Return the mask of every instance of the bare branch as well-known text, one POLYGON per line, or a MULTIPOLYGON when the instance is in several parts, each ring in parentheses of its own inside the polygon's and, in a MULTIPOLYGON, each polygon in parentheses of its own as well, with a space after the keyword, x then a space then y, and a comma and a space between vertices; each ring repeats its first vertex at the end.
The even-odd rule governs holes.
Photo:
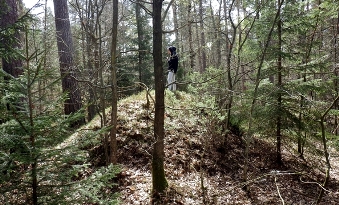
POLYGON ((150 15, 153 16, 153 12, 146 7, 142 4, 141 3, 149 4, 152 5, 152 3, 150 2, 145 1, 141 0, 133 1, 135 0, 130 0, 132 3, 139 4, 142 9, 144 9, 145 12, 150 15))
POLYGON ((163 14, 161 22, 162 21, 163 23, 165 19, 169 10, 169 9, 173 3, 174 1, 175 0, 171 0, 168 5, 166 9, 163 14))
POLYGON ((185 24, 180 27, 173 29, 174 30, 164 31, 162 32, 163 34, 176 32, 177 31, 189 25, 189 23, 185 24))
POLYGON ((277 178, 275 175, 275 183, 280 200, 281 198, 282 205, 285 205, 284 199, 282 198, 279 188, 277 184, 277 178))

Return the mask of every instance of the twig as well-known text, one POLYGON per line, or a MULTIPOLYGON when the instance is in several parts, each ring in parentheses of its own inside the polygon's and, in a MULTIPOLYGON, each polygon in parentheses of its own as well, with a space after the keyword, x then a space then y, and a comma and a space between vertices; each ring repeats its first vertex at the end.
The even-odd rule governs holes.
MULTIPOLYGON (((254 183, 260 180, 261 179, 262 179, 269 176, 286 175, 300 175, 303 173, 297 172, 282 172, 275 170, 267 174, 265 174, 256 178, 247 181, 235 186, 235 187, 231 188, 233 189, 237 187, 244 187, 252 183, 254 183)), ((232 189, 228 190, 231 191, 231 190, 232 189)))
POLYGON ((324 186, 317 182, 307 182, 302 180, 302 176, 299 177, 301 178, 299 178, 302 183, 309 184, 315 184, 319 186, 319 187, 325 191, 330 192, 332 191, 327 190, 324 186))
POLYGON ((277 178, 275 175, 275 183, 277 190, 279 196, 283 205, 285 205, 284 200, 281 195, 279 188, 277 184, 277 178))

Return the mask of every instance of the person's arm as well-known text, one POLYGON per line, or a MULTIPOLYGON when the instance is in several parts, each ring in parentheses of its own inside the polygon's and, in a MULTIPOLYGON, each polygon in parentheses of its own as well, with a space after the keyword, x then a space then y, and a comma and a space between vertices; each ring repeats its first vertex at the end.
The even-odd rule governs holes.
POLYGON ((173 60, 172 63, 173 67, 172 65, 173 69, 173 72, 176 73, 178 68, 178 57, 171 59, 173 60))

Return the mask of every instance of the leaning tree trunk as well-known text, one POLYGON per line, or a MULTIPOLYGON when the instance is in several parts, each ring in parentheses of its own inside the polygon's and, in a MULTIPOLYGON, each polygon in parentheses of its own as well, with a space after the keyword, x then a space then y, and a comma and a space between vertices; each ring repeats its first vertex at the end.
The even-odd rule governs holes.
MULTIPOLYGON (((326 122, 326 118, 331 109, 336 109, 339 101, 339 98, 337 84, 338 83, 337 78, 334 83, 337 96, 333 101, 332 103, 322 115, 320 119, 321 131, 321 137, 323 145, 323 151, 325 159, 326 164, 325 177, 323 184, 317 199, 316 204, 320 203, 324 194, 325 189, 329 182, 330 178, 330 168, 331 170, 330 157, 327 143, 326 132, 326 128, 325 124, 326 122)), ((334 36, 337 37, 339 32, 339 14, 338 12, 338 16, 335 34, 334 36)), ((336 63, 335 72, 335 76, 338 76, 338 68, 336 63)), ((337 53, 337 52, 336 48, 333 56, 336 57, 337 53)), ((335 37, 334 43, 337 43, 337 39, 335 37)), ((335 57, 334 61, 335 63, 337 60, 335 57)), ((335 132, 337 132, 336 129, 335 132)))
MULTIPOLYGON (((68 97, 64 103, 64 113, 67 115, 74 113, 78 111, 82 108, 81 95, 80 91, 78 88, 78 84, 75 78, 76 76, 73 63, 73 44, 70 24, 68 11, 67 0, 54 0, 55 24, 56 28, 56 32, 58 51, 59 57, 60 69, 62 81, 62 89, 64 93, 67 93, 68 97)), ((80 125, 84 123, 84 119, 83 118, 72 124, 72 126, 80 125)))
MULTIPOLYGON (((253 124, 252 126, 253 121, 253 117, 255 106, 256 106, 259 89, 259 85, 261 78, 261 74, 264 63, 268 48, 272 38, 273 31, 280 15, 281 7, 282 3, 283 4, 284 0, 281 0, 281 4, 279 6, 272 25, 268 34, 267 39, 264 46, 257 70, 255 81, 255 85, 254 90, 253 97, 249 113, 249 121, 247 126, 248 128, 247 133, 245 137, 246 146, 244 156, 245 154, 245 163, 243 171, 243 179, 246 183, 248 178, 248 174, 249 160, 248 161, 249 154, 249 140, 253 132, 253 124)), ((247 191, 249 187, 246 184, 245 188, 247 191)))
POLYGON ((321 132, 321 137, 323 145, 323 151, 325 159, 326 167, 325 173, 325 177, 324 181, 322 185, 323 186, 321 189, 317 199, 316 204, 319 204, 321 201, 324 194, 325 189, 329 182, 330 178, 330 171, 331 167, 330 160, 329 152, 327 142, 326 134, 325 121, 328 114, 333 107, 337 104, 339 100, 339 96, 337 96, 333 101, 331 105, 327 108, 320 118, 321 132))

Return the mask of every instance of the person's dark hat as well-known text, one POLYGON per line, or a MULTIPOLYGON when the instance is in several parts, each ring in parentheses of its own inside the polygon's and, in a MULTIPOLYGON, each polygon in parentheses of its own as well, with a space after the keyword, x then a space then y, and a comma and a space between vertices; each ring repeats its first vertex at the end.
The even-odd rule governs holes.
POLYGON ((176 47, 172 46, 171 45, 168 49, 171 53, 171 55, 175 55, 176 53, 176 47))

